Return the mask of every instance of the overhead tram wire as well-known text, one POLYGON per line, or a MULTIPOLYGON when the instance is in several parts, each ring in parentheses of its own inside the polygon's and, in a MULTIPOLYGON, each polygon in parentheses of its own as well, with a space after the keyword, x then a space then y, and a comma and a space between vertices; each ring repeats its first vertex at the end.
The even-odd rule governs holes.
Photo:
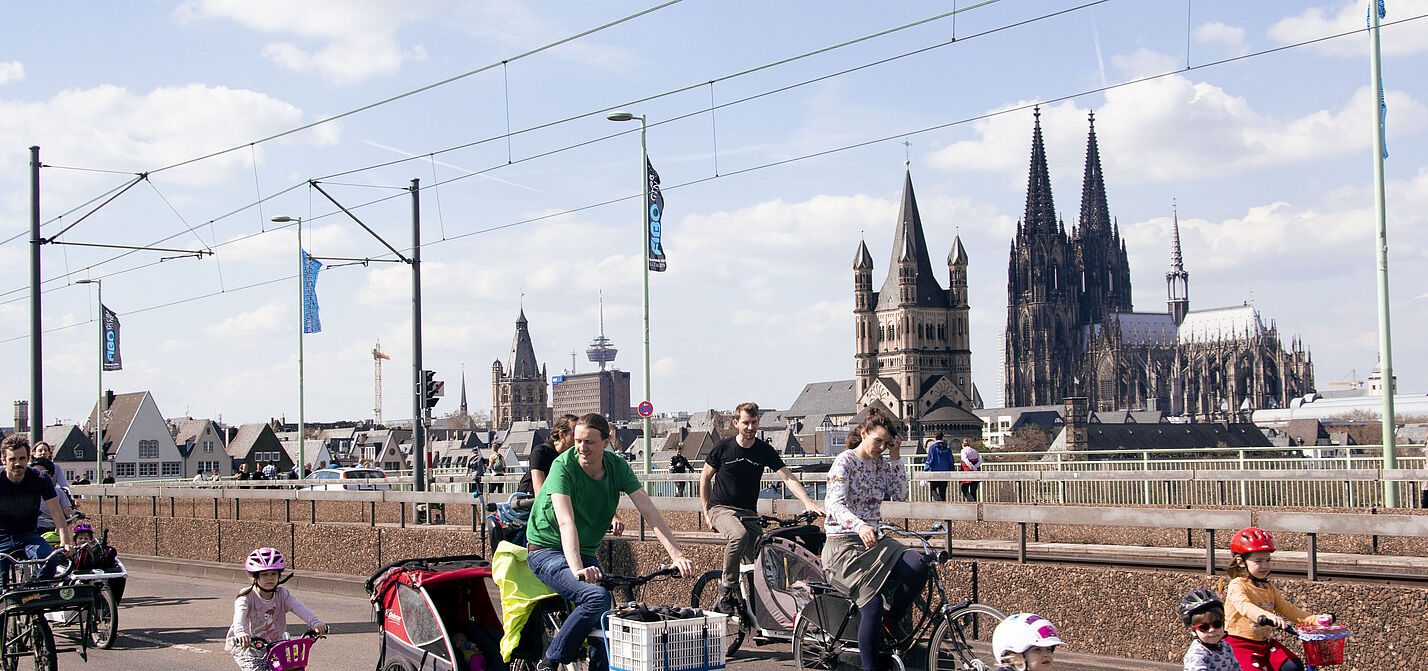
MULTIPOLYGON (((902 137, 935 131, 1026 109, 1032 105, 1012 109, 997 111, 910 131, 904 131, 877 138, 801 155, 673 185, 669 185, 665 190, 671 190, 764 169, 798 162, 867 146, 902 137)), ((1365 29, 1351 30, 1209 62, 1197 65, 1042 100, 1038 104, 1053 103, 1124 87, 1181 73, 1203 69, 1307 46, 1356 34, 1365 29)), ((516 227, 571 213, 579 212, 636 198, 640 194, 634 194, 527 219, 451 236, 442 240, 425 243, 422 247, 433 247, 443 242, 516 227)), ((509 166, 592 144, 629 131, 623 131, 610 135, 583 141, 515 160, 509 166)), ((494 171, 509 164, 500 164, 484 170, 476 171, 421 187, 425 190, 494 171)), ((394 194, 353 206, 349 209, 358 209, 403 196, 403 194, 394 194)), ((1386 27, 1428 18, 1428 13, 1381 24, 1386 27)), ((263 234, 259 232, 214 245, 215 248, 263 234)), ((266 201, 300 187, 301 182, 262 200, 266 201)), ((155 265, 151 263, 110 274, 115 275, 155 265)), ((257 204, 246 205, 219 218, 231 216, 257 204)), ((397 164, 412 159, 404 158, 383 165, 397 164)), ((318 219, 338 213, 333 212, 312 217, 318 219)), ((980 34, 1006 29, 1000 26, 980 34)), ((0 295, 12 294, 25 289, 21 288, 0 295)), ((76 271, 92 269, 103 262, 76 271)), ((160 241, 165 241, 183 233, 177 233, 160 241)), ((347 171, 335 175, 349 174, 357 171, 347 171)), ((1099 0, 1084 7, 1107 1, 1099 0)), ((1060 14, 1073 10, 1069 9, 1056 12, 1060 14)), ((973 36, 967 36, 957 41, 964 41, 973 36)), ((882 61, 895 60, 896 56, 882 61)), ((0 303, 13 302, 18 299, 0 303)))
MULTIPOLYGON (((839 49, 946 18, 957 14, 986 6, 1001 0, 984 0, 983 2, 946 12, 898 26, 873 33, 810 51, 716 78, 708 81, 689 85, 672 90, 632 100, 617 106, 626 106, 673 95, 696 88, 734 79, 775 67, 839 49)), ((614 107, 576 115, 526 128, 511 134, 508 129, 508 134, 484 139, 424 154, 370 165, 317 178, 320 181, 333 177, 398 165, 417 158, 426 157, 434 158, 437 153, 445 153, 475 146, 504 138, 508 139, 512 135, 530 132, 605 113, 614 107)), ((494 64, 480 69, 474 70, 409 92, 367 105, 357 109, 294 129, 262 139, 250 142, 245 145, 251 150, 257 143, 264 142, 279 138, 289 134, 310 128, 326 121, 334 120, 346 116, 429 89, 448 83, 453 82, 476 73, 494 68, 494 64)), ((673 4, 680 0, 674 0, 644 11, 567 38, 561 41, 535 49, 505 60, 503 64, 512 60, 520 59, 556 45, 585 36, 639 16, 653 12, 673 4)), ((217 221, 247 209, 248 207, 257 206, 261 212, 262 203, 275 197, 281 195, 301 186, 301 184, 297 184, 267 197, 260 196, 255 202, 224 215, 211 219, 207 222, 210 226, 217 221)), ((242 147, 236 147, 210 154, 205 157, 200 157, 150 171, 150 173, 168 169, 229 152, 242 147)), ((1033 20, 1038 20, 1102 3, 1110 0, 1097 0, 1091 3, 1048 14, 1033 20)), ((89 270, 129 254, 122 254, 88 266, 80 271, 89 270)), ((711 105, 711 108, 673 119, 657 122, 652 126, 718 109, 711 105)), ((561 148, 559 150, 568 150, 577 148, 592 143, 588 141, 561 148)), ((6 292, 0 292, 0 297, 27 290, 27 286, 6 292)), ((24 235, 22 232, 0 243, 5 244, 24 235)), ((629 131, 622 131, 596 140, 602 140, 617 136, 629 131)), ((120 174, 136 174, 108 170, 92 169, 101 172, 116 172, 120 174)), ((65 278, 71 277, 73 273, 66 273, 65 278)), ((545 152, 542 156, 558 152, 545 152)), ((518 162, 508 160, 508 165, 518 162)), ((173 236, 158 241, 165 242, 173 236)), ((264 223, 263 230, 259 233, 267 231, 264 223)), ((1024 21, 1014 25, 1019 25, 1030 21, 1024 21)), ((481 174, 487 171, 480 171, 475 174, 481 174)), ((974 35, 962 39, 971 39, 974 35)), ((404 189, 405 187, 389 187, 404 189)), ((812 80, 817 81, 823 78, 812 80)), ((770 92, 765 95, 774 93, 770 92)))

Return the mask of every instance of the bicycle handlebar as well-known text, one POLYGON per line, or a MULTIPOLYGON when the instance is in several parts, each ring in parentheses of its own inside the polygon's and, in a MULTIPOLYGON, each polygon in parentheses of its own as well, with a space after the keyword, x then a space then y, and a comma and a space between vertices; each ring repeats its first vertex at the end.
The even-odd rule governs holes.
POLYGON ((1292 624, 1286 623, 1282 627, 1275 624, 1273 620, 1266 616, 1260 616, 1257 620, 1257 624, 1261 626, 1266 626, 1281 630, 1297 636, 1297 630, 1292 624))
POLYGON ((811 523, 814 520, 819 516, 811 511, 805 511, 792 517, 783 518, 767 515, 759 515, 758 520, 761 526, 767 526, 775 524, 781 527, 797 526, 811 523))
POLYGON ((665 577, 681 577, 679 568, 669 565, 661 565, 655 572, 642 576, 625 576, 610 574, 605 574, 595 583, 608 589, 613 587, 624 586, 638 587, 655 580, 665 577))
MULTIPOLYGON (((250 646, 260 651, 265 650, 273 644, 263 637, 255 636, 251 636, 250 646)), ((300 636, 295 639, 310 639, 314 641, 318 639, 326 638, 326 636, 318 633, 313 629, 309 628, 300 636)), ((287 640, 296 640, 294 639, 284 639, 287 640)))

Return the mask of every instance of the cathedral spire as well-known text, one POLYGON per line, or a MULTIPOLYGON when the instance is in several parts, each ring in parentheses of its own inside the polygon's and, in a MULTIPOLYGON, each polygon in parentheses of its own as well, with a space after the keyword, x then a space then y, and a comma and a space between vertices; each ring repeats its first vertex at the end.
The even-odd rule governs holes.
POLYGON ((1028 234, 1047 233, 1056 232, 1057 226, 1048 169, 1040 124, 1040 113, 1039 106, 1033 109, 1035 118, 1028 183, 1026 209, 1024 217, 1025 227, 1028 234))
POLYGON ((1189 274, 1184 268, 1183 263, 1178 225, 1178 207, 1173 200, 1171 269, 1166 273, 1167 291, 1167 303, 1168 311, 1178 327, 1183 322, 1188 312, 1188 282, 1189 274))
POLYGON ((460 411, 464 414, 468 412, 468 408, 465 377, 464 376, 464 365, 463 363, 461 373, 461 386, 460 407, 460 411))
POLYGON ((537 377, 540 369, 535 355, 526 317, 522 308, 516 323, 516 329, 513 341, 511 353, 506 370, 506 374, 513 378, 530 378, 537 377))
POLYGON ((864 241, 860 241, 859 246, 855 255, 855 261, 853 266, 854 270, 861 270, 865 269, 870 270, 873 268, 873 261, 864 241))
POLYGON ((1089 116, 1090 128, 1087 147, 1080 216, 1078 227, 1083 235, 1089 231, 1108 231, 1111 226, 1105 188, 1094 125, 1094 111, 1089 116))
POLYGON ((895 237, 888 274, 879 296, 878 309, 896 308, 901 298, 899 267, 901 263, 911 263, 912 279, 916 295, 909 298, 918 306, 947 307, 945 291, 939 285, 932 268, 909 171, 905 175, 904 190, 898 217, 898 226, 895 237))

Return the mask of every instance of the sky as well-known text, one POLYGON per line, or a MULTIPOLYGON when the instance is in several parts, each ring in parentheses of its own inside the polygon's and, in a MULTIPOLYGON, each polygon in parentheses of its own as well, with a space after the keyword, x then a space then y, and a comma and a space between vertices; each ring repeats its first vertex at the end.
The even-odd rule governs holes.
MULTIPOLYGON (((272 0, 150 0, 119 4, 26 3, 10 8, 0 44, 0 339, 0 402, 29 397, 29 146, 40 146, 42 234, 62 242, 161 247, 178 251, 135 251, 57 244, 43 245, 44 419, 77 422, 90 413, 96 391, 96 311, 93 278, 122 322, 123 370, 105 374, 103 385, 118 392, 151 390, 163 414, 246 422, 298 415, 298 284, 295 228, 271 217, 303 217, 302 246, 317 257, 379 259, 366 265, 329 261, 317 281, 323 331, 303 337, 303 409, 309 422, 373 416, 373 344, 382 342, 384 418, 412 416, 412 276, 359 221, 406 255, 412 246, 412 179, 420 180, 424 363, 449 385, 436 414, 452 411, 464 370, 472 410, 490 409, 490 363, 509 358, 516 316, 525 309, 537 355, 551 373, 593 370, 582 351, 599 331, 599 292, 604 291, 604 327, 642 399, 640 141, 638 124, 606 121, 613 108, 646 115, 649 157, 663 179, 668 272, 650 274, 651 379, 656 412, 732 407, 743 400, 786 409, 806 383, 853 377, 852 263, 860 238, 872 250, 878 286, 887 269, 904 171, 910 171, 934 260, 960 236, 969 256, 973 377, 988 406, 999 404, 1009 245, 1024 208, 1033 106, 1039 103, 1057 209, 1071 229, 1079 210, 1089 114, 1093 110, 1110 208, 1129 249, 1135 309, 1163 312, 1172 212, 1178 212, 1192 310, 1253 302, 1287 342, 1299 337, 1311 351, 1320 390, 1369 375, 1379 351, 1373 164, 1373 93, 1365 2, 879 2, 596 2, 272 0), (107 201, 139 173, 148 177, 107 201)), ((1387 103, 1386 204, 1395 371, 1402 392, 1424 392, 1428 292, 1422 279, 1428 207, 1428 0, 1388 0, 1381 52, 1387 103)))

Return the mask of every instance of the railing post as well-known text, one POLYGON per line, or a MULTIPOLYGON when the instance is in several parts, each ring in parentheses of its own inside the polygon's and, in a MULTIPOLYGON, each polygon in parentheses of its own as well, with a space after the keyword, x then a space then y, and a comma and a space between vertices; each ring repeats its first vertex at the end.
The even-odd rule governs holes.
MULTIPOLYGON (((1240 493, 1240 505, 1247 505, 1247 482, 1241 478, 1239 485, 1240 493)), ((1239 469, 1242 473, 1245 470, 1246 464, 1245 450, 1241 449, 1238 453, 1239 456, 1238 461, 1239 469)))
POLYGON ((1214 529, 1205 529, 1207 554, 1206 555, 1206 574, 1213 576, 1216 570, 1215 551, 1215 534, 1214 529))
POLYGON ((310 500, 310 524, 316 524, 316 500, 310 500))
POLYGON ((375 527, 375 514, 376 510, 375 505, 375 501, 369 501, 369 527, 375 527))
MULTIPOLYGON (((1058 478, 1057 483, 1057 502, 1060 506, 1065 504, 1065 480, 1058 478)), ((1060 452, 1056 452, 1056 467, 1059 474, 1063 468, 1063 454, 1060 452)))
POLYGON ((285 507, 285 523, 291 523, 291 505, 292 499, 284 499, 285 507))
POLYGON ((1142 450, 1142 470, 1145 477, 1143 481, 1143 503, 1149 506, 1151 497, 1150 496, 1151 484, 1148 476, 1150 468, 1150 456, 1148 450, 1142 450))
POLYGON ((399 522, 399 528, 406 528, 406 502, 402 502, 400 505, 399 522))
POLYGON ((1308 570, 1308 579, 1312 582, 1318 580, 1317 551, 1317 534, 1312 532, 1307 534, 1308 538, 1308 570))
POLYGON ((1027 539, 1027 522, 1018 522, 1018 563, 1026 563, 1027 551, 1026 547, 1027 539))

